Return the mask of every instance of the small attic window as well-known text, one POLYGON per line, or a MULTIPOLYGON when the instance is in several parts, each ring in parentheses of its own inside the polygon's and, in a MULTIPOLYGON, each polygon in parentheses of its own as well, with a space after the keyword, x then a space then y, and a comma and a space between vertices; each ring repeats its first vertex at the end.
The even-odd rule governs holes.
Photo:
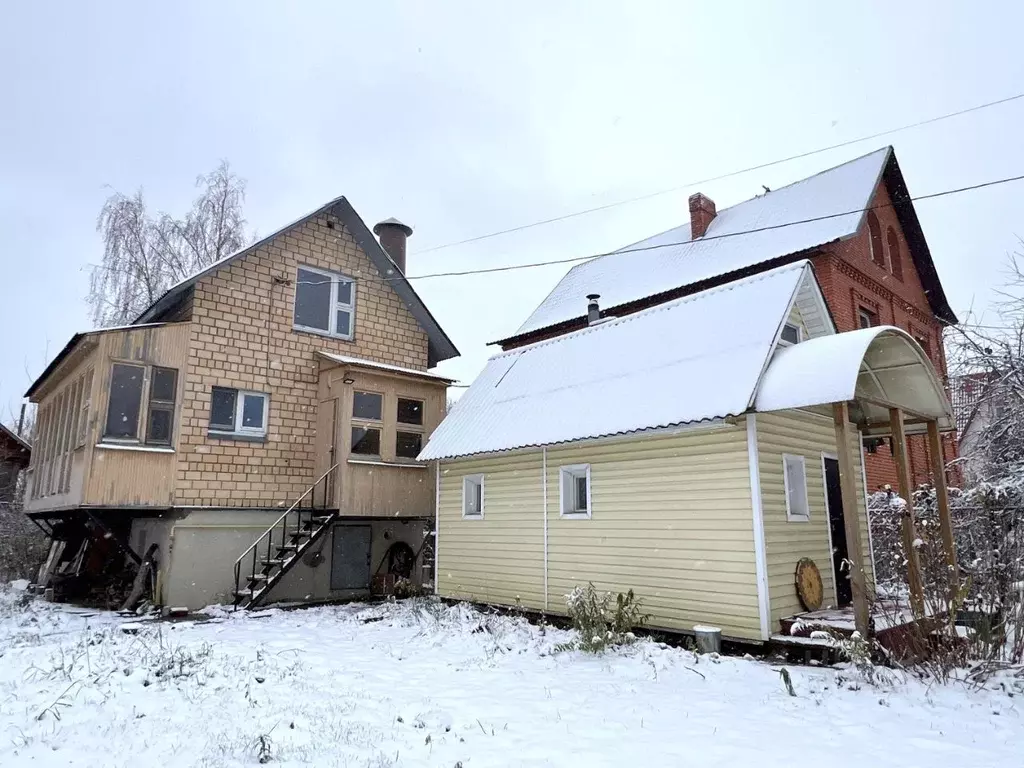
POLYGON ((873 211, 869 210, 867 214, 867 220, 869 232, 870 248, 870 253, 872 261, 879 267, 885 268, 886 264, 885 255, 883 249, 883 244, 881 228, 877 217, 873 211))
POLYGON ((800 343, 802 339, 802 330, 800 326, 790 323, 786 323, 783 327, 779 342, 779 346, 789 346, 800 343))

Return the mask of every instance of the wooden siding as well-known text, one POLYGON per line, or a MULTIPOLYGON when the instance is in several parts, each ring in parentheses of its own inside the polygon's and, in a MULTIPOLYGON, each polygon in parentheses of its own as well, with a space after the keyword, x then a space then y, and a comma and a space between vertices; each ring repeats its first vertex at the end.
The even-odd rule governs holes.
POLYGON ((59 379, 49 383, 37 403, 35 444, 31 459, 30 470, 26 476, 25 511, 41 511, 77 505, 82 501, 86 471, 89 458, 89 446, 86 438, 89 423, 95 418, 95 410, 92 406, 94 373, 97 356, 95 345, 83 342, 84 349, 70 356, 55 374, 59 379))
MULTIPOLYGON (((803 611, 796 593, 794 577, 797 562, 805 556, 814 560, 822 576, 825 605, 835 605, 836 597, 830 546, 822 457, 823 453, 836 454, 836 438, 831 418, 803 411, 758 414, 756 418, 761 488, 771 611, 770 631, 777 632, 780 619, 803 611), (805 456, 810 518, 807 522, 787 521, 782 457, 784 453, 805 456)), ((860 446, 854 443, 858 510, 861 520, 861 534, 868 585, 874 584, 870 552, 862 470, 857 456, 860 446)))
POLYGON ((172 431, 172 447, 176 446, 189 333, 187 323, 94 333, 81 342, 89 353, 75 355, 48 379, 39 401, 41 448, 37 465, 31 475, 26 511, 32 512, 86 505, 101 506, 169 505, 173 503, 175 454, 166 448, 152 451, 140 443, 122 442, 112 449, 102 442, 107 413, 111 371, 115 361, 147 366, 137 433, 144 437, 147 417, 148 384, 152 365, 173 368, 178 372, 175 416, 172 431), (42 496, 43 483, 61 492, 42 496))
POLYGON ((143 436, 146 429, 148 389, 152 365, 177 369, 176 403, 172 434, 172 447, 177 447, 189 338, 189 323, 169 325, 105 333, 100 336, 93 400, 96 405, 90 427, 90 440, 86 443, 92 452, 83 504, 103 506, 139 506, 144 505, 167 506, 173 504, 176 458, 174 452, 105 448, 102 443, 107 413, 111 372, 114 362, 125 362, 147 366, 142 408, 139 417, 138 435, 143 436))
MULTIPOLYGON (((564 614, 565 596, 575 586, 593 581, 598 588, 616 592, 634 589, 651 615, 651 626, 689 631, 696 622, 715 623, 730 637, 760 639, 746 429, 740 423, 626 440, 597 441, 547 449, 548 567, 547 610, 564 614), (591 518, 560 518, 559 468, 571 464, 591 465, 591 518)), ((543 451, 535 451, 441 464, 439 556, 439 591, 444 595, 491 603, 514 604, 544 610, 544 487, 541 482, 543 451), (465 520, 461 516, 462 477, 478 473, 485 475, 483 520, 465 520)))
POLYGON ((433 382, 401 374, 379 373, 355 366, 338 366, 321 371, 319 389, 320 407, 337 416, 334 424, 326 417, 318 423, 317 446, 317 467, 329 468, 332 455, 339 464, 335 485, 338 504, 343 514, 365 516, 411 516, 434 517, 435 481, 432 466, 396 457, 396 435, 398 431, 421 432, 423 445, 444 416, 446 392, 445 382, 433 382), (382 419, 378 422, 358 421, 358 425, 378 428, 381 432, 381 454, 377 457, 351 454, 353 395, 357 390, 383 395, 382 419), (399 425, 397 421, 397 402, 400 397, 423 401, 423 426, 399 425), (320 430, 334 428, 334 441, 330 443, 320 430))

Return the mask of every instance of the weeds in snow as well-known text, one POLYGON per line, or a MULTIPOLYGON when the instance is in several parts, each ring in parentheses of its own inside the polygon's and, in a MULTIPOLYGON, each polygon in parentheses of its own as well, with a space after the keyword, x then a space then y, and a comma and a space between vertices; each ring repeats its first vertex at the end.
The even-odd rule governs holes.
POLYGON ((626 593, 617 594, 613 608, 611 592, 599 593, 592 582, 585 588, 577 586, 566 597, 567 612, 577 633, 577 639, 555 646, 558 651, 580 650, 590 653, 600 653, 609 647, 631 644, 636 639, 632 630, 644 625, 650 617, 642 612, 642 604, 631 589, 626 593))

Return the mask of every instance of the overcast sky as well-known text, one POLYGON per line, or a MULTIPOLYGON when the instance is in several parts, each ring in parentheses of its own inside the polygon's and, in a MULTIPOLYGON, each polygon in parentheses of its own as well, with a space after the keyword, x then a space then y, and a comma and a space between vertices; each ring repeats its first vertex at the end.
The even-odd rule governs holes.
MULTIPOLYGON (((611 249, 687 221, 686 199, 696 188, 470 245, 420 253, 422 249, 679 185, 1007 96, 1024 90, 1024 58, 1019 54, 1024 11, 1020 4, 848 3, 842 12, 829 3, 674 3, 514 3, 496 11, 491 3, 55 3, 5 3, 0 62, 0 282, 0 406, 7 421, 29 383, 76 330, 86 329, 88 268, 102 255, 95 219, 111 187, 128 193, 142 186, 153 208, 181 214, 195 193, 194 178, 226 158, 248 182, 247 219, 265 234, 342 193, 369 224, 393 215, 414 226, 407 269, 410 275, 574 256, 611 249)), ((700 187, 722 208, 891 142, 913 195, 1024 173, 1023 100, 700 187)), ((918 203, 919 216, 950 301, 957 312, 989 303, 1007 256, 1024 232, 1024 183, 918 203)), ((546 267, 492 275, 414 281, 415 286, 463 354, 440 370, 469 383, 494 349, 484 345, 513 331, 567 269, 546 267)))

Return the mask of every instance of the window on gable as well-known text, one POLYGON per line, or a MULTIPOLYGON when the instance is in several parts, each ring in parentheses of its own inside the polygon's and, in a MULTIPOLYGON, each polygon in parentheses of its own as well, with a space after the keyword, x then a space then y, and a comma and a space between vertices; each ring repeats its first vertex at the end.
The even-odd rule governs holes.
POLYGON ((903 281, 902 259, 898 235, 893 227, 888 227, 887 234, 889 260, 892 273, 899 280, 903 281))
POLYGON ((802 338, 802 330, 797 324, 786 323, 783 327, 779 342, 780 346, 788 346, 796 344, 800 342, 802 338))
POLYGON ((294 328, 349 339, 353 337, 354 313, 354 281, 345 275, 309 267, 298 267, 295 290, 294 328))
POLYGON ((464 476, 463 483, 462 516, 466 518, 482 519, 484 515, 484 474, 475 474, 464 476))
POLYGON ((806 462, 803 456, 783 454, 784 483, 786 498, 787 521, 808 521, 810 516, 807 486, 806 469, 806 462))
POLYGON ((565 516, 579 516, 590 517, 591 513, 590 486, 590 465, 586 464, 565 466, 560 468, 560 515, 565 516))
POLYGON ((209 426, 209 431, 213 436, 258 438, 266 435, 269 410, 269 395, 265 393, 222 387, 212 387, 209 426))
POLYGON ((137 438, 139 421, 141 411, 145 372, 144 366, 115 363, 112 367, 110 382, 107 417, 104 432, 104 438, 119 440, 133 440, 137 438))
POLYGON ((861 307, 858 310, 858 326, 862 329, 876 326, 879 324, 877 314, 871 310, 861 307))
POLYGON ((867 214, 867 220, 869 232, 870 250, 871 259, 878 266, 885 268, 885 257, 883 249, 883 242, 880 224, 874 211, 869 210, 867 214))

